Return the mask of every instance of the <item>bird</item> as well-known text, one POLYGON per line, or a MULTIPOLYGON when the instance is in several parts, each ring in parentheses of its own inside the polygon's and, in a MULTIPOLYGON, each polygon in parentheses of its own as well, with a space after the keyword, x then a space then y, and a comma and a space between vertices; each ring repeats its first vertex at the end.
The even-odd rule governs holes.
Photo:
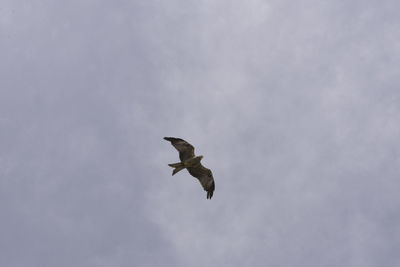
POLYGON ((179 157, 181 162, 169 164, 167 165, 173 168, 172 176, 182 170, 186 168, 190 174, 194 177, 198 179, 204 190, 207 191, 207 199, 211 199, 213 195, 215 188, 215 184, 213 176, 211 170, 203 166, 201 163, 203 156, 195 156, 194 152, 194 148, 191 144, 180 138, 170 137, 164 137, 165 140, 170 141, 172 145, 177 149, 179 153, 179 157))

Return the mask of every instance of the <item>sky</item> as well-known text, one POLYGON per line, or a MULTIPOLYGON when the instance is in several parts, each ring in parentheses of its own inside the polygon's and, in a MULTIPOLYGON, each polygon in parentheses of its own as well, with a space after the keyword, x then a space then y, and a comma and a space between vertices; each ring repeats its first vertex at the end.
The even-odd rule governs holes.
POLYGON ((342 266, 347 267, 400 266, 400 89, 400 5, 399 1, 275 0, 171 0, 61 1, 39 0, 0 0, 0 265, 9 267, 36 266, 84 267, 119 266, 342 266), (213 198, 208 200, 198 181, 183 171, 172 177, 168 163, 178 162, 178 154, 163 136, 180 137, 194 145, 196 154, 204 156, 201 163, 212 170, 216 185, 213 198))

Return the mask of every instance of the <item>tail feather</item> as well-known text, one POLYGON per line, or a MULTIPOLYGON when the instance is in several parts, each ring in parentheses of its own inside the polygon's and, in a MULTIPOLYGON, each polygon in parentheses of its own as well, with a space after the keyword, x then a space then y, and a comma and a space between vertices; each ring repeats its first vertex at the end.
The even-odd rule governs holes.
POLYGON ((183 163, 171 163, 173 164, 168 164, 168 166, 175 168, 177 167, 184 166, 183 163))
POLYGON ((183 163, 172 163, 174 164, 169 164, 167 165, 175 169, 173 171, 172 174, 173 175, 174 175, 178 172, 184 169, 185 167, 183 163))

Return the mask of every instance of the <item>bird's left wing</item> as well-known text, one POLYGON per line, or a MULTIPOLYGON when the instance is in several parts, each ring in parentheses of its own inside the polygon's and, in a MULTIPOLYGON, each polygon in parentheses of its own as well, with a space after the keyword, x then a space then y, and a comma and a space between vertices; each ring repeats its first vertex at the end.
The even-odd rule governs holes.
POLYGON ((198 166, 187 168, 190 174, 198 179, 204 190, 207 191, 207 199, 211 199, 213 195, 213 193, 215 189, 215 184, 211 170, 207 168, 200 164, 196 165, 198 166))

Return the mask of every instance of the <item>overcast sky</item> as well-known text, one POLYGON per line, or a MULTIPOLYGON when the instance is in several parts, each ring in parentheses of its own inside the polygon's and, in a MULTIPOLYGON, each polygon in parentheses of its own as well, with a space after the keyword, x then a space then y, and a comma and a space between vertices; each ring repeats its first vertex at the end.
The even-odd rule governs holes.
POLYGON ((126 0, 104 1, 82 0, 57 1, 45 0, 0 0, 0 265, 9 267, 186 266, 303 266, 400 267, 400 22, 398 1, 276 0, 168 0, 126 0), (164 136, 181 137, 194 145, 204 165, 213 171, 216 187, 213 198, 208 200, 198 181, 184 171, 172 177, 168 163, 178 162, 178 154, 169 143, 163 140, 164 136))

